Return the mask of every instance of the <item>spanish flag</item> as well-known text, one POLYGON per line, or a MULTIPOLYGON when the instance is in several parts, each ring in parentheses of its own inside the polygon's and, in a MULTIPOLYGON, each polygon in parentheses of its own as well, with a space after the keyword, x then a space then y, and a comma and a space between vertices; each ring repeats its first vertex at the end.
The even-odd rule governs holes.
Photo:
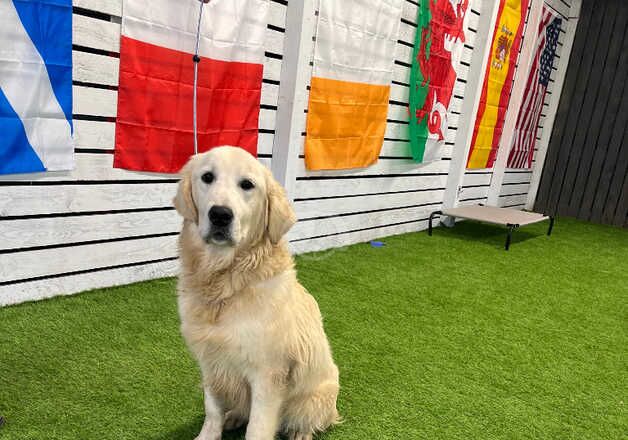
POLYGON ((529 0, 501 0, 491 48, 491 55, 484 82, 468 160, 467 168, 473 169, 492 168, 498 150, 509 100, 518 52, 521 43, 523 26, 528 9, 529 0))
POLYGON ((309 102, 305 148, 305 164, 309 170, 357 168, 368 166, 376 162, 384 140, 394 59, 395 47, 397 43, 403 4, 404 0, 321 0, 320 6, 309 102))

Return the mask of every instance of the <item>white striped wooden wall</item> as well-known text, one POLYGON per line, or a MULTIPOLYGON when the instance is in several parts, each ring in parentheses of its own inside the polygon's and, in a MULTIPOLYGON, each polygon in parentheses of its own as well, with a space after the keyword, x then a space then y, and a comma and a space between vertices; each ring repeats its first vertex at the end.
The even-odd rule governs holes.
MULTIPOLYGON (((177 271, 176 242, 180 221, 171 204, 178 176, 124 171, 112 167, 117 96, 121 0, 74 0, 74 106, 76 167, 75 171, 0 177, 0 306, 103 287, 174 275, 177 271)), ((262 162, 274 168, 273 157, 282 157, 291 167, 286 185, 290 190, 299 220, 289 235, 291 249, 298 253, 337 247, 380 237, 425 229, 429 213, 441 207, 457 133, 471 62, 477 62, 476 33, 482 14, 483 6, 495 0, 471 0, 466 44, 449 117, 451 123, 442 160, 426 165, 417 165, 410 160, 407 130, 410 65, 416 29, 418 1, 405 0, 399 40, 396 48, 394 73, 385 142, 378 163, 370 168, 337 172, 307 172, 303 159, 303 144, 307 109, 306 102, 311 66, 298 76, 293 96, 280 88, 290 72, 289 64, 299 60, 289 59, 284 66, 284 47, 293 48, 286 39, 288 1, 316 2, 312 0, 271 0, 271 11, 268 27, 260 123, 259 155, 262 162), (297 145, 286 145, 285 140, 278 141, 281 122, 293 114, 278 114, 292 98, 301 105, 296 113, 297 145)), ((462 203, 477 203, 486 199, 491 177, 490 170, 466 172, 459 198, 462 203)), ((520 205, 518 197, 527 191, 531 173, 508 172, 502 192, 504 204, 520 205)), ((315 24, 315 7, 311 7, 305 20, 315 24)), ((308 44, 308 53, 298 55, 311 58, 313 45, 308 44)), ((569 0, 551 0, 567 6, 569 0)), ((307 39, 314 37, 313 25, 307 39)))

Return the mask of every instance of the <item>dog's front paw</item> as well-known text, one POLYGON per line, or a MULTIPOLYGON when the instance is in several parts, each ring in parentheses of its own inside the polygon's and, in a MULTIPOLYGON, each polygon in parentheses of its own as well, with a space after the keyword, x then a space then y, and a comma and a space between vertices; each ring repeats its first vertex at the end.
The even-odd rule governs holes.
POLYGON ((288 435, 288 440, 311 440, 313 439, 313 435, 311 433, 307 433, 293 432, 288 435))
POLYGON ((196 436, 195 440, 221 440, 221 435, 214 435, 216 434, 209 435, 201 431, 197 437, 196 436))
POLYGON ((222 431, 222 427, 218 426, 215 424, 205 422, 201 431, 195 440, 221 440, 222 431))
POLYGON ((194 439, 197 440, 221 440, 221 435, 208 435, 201 431, 201 433, 194 439))
POLYGON ((246 423, 246 419, 234 410, 230 410, 225 414, 225 418, 224 429, 228 431, 237 429, 241 427, 246 423))

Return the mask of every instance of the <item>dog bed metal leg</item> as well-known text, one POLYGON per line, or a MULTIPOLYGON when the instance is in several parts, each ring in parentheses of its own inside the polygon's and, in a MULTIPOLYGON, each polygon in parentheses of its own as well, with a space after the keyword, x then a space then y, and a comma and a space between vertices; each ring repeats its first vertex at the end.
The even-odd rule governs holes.
POLYGON ((555 218, 556 217, 552 216, 550 218, 550 222, 549 227, 547 232, 547 236, 550 236, 552 232, 554 224, 555 218))
POLYGON ((507 251, 509 250, 512 238, 512 234, 513 230, 517 227, 517 225, 509 224, 507 225, 508 229, 507 236, 505 246, 505 250, 507 251))
POLYGON ((441 215, 442 213, 442 211, 434 211, 436 212, 432 212, 429 217, 428 230, 428 235, 431 236, 432 236, 433 226, 433 218, 437 215, 441 215))

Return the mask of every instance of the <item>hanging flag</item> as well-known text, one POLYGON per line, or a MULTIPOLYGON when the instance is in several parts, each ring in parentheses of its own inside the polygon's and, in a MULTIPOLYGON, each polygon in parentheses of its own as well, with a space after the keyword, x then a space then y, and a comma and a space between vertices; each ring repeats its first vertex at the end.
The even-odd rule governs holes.
POLYGON ((464 29, 468 0, 426 0, 421 3, 418 16, 418 29, 416 34, 410 83, 409 124, 410 142, 413 159, 418 162, 440 161, 441 151, 448 128, 448 110, 457 76, 456 69, 459 64, 464 46, 465 38, 464 29))
POLYGON ((472 169, 491 168, 496 158, 504 123, 505 116, 508 105, 518 53, 521 42, 523 26, 528 9, 529 0, 500 0, 498 16, 491 48, 491 54, 487 68, 478 110, 467 167, 472 169))
POLYGON ((543 12, 536 36, 536 45, 526 86, 523 103, 519 111, 512 146, 507 164, 508 168, 531 168, 536 142, 537 131, 555 56, 562 20, 549 8, 543 4, 543 12))
POLYGON ((314 59, 313 75, 311 82, 305 144, 305 164, 309 170, 354 168, 369 166, 377 161, 383 142, 386 126, 395 50, 397 42, 404 0, 321 0, 320 5, 314 59))
POLYGON ((70 170, 74 167, 72 130, 72 0, 0 0, 0 174, 25 173, 47 171, 70 170))
MULTIPOLYGON (((192 57, 194 52, 199 14, 199 0, 157 0, 149 2, 141 0, 124 0, 120 57, 120 73, 114 166, 134 170, 174 173, 179 171, 194 151, 193 126, 193 87, 194 67, 192 57)), ((230 0, 211 2, 204 7, 199 52, 201 58, 198 76, 198 129, 199 153, 220 145, 240 146, 255 156, 257 149, 259 115, 264 55, 263 45, 267 26, 268 0, 230 0)))

